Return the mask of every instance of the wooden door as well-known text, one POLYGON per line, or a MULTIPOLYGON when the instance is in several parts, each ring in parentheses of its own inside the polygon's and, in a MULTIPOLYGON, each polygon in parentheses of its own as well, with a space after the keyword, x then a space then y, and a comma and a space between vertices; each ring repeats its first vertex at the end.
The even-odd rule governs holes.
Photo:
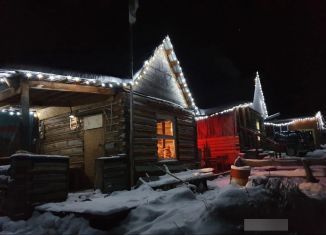
POLYGON ((93 184, 94 182, 95 170, 95 160, 96 158, 104 156, 104 131, 103 126, 99 128, 86 130, 84 132, 84 162, 85 172, 88 177, 91 181, 93 184))

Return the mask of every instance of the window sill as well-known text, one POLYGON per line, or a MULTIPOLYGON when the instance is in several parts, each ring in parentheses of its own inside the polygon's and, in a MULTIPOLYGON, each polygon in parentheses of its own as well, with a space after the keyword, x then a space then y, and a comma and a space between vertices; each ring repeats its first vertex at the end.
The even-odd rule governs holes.
POLYGON ((178 160, 176 159, 158 159, 159 164, 160 163, 173 162, 178 162, 178 160))

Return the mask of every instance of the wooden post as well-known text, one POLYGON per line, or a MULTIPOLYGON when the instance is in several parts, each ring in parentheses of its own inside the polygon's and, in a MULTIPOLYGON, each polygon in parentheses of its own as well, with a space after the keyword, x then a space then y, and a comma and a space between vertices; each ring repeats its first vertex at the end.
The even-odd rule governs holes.
POLYGON ((29 85, 27 80, 21 79, 20 85, 21 87, 21 99, 22 119, 22 128, 21 135, 22 133, 21 140, 21 149, 28 151, 32 150, 31 149, 31 144, 30 127, 30 123, 29 104, 29 85))
POLYGON ((133 30, 131 22, 129 25, 130 35, 130 74, 131 78, 130 89, 130 105, 129 110, 130 120, 129 147, 129 155, 130 175, 130 186, 132 187, 135 183, 135 174, 134 169, 135 169, 134 165, 133 148, 133 101, 133 54, 133 30))

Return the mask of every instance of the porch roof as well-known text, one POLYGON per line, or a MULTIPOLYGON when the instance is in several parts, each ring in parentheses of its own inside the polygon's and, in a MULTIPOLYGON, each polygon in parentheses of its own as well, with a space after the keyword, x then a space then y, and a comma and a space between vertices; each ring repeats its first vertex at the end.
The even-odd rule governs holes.
POLYGON ((21 83, 26 82, 30 90, 29 95, 30 107, 59 106, 73 106, 96 102, 102 100, 115 93, 116 89, 129 86, 131 84, 131 80, 127 79, 122 79, 114 77, 87 74, 79 75, 75 74, 67 75, 68 74, 61 75, 50 73, 22 70, 0 70, 0 107, 20 105, 21 87, 21 83))

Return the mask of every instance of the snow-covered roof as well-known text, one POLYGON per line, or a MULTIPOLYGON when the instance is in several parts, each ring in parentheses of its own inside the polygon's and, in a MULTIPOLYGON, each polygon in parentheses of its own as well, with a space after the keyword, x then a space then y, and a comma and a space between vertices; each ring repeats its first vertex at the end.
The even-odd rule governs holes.
POLYGON ((264 97, 260 80, 258 72, 256 73, 255 84, 255 88, 253 102, 242 102, 234 103, 230 105, 225 105, 208 109, 200 109, 199 116, 198 114, 196 120, 200 120, 205 119, 211 116, 214 116, 230 112, 238 108, 249 107, 258 112, 264 119, 268 117, 268 114, 266 105, 264 97))
POLYGON ((225 106, 208 109, 201 109, 201 116, 197 116, 196 119, 197 120, 202 120, 210 117, 219 115, 234 111, 236 109, 241 108, 252 107, 252 103, 248 102, 243 102, 245 103, 240 103, 228 106, 225 106))
POLYGON ((5 89, 8 83, 8 79, 18 75, 22 75, 21 77, 28 80, 45 81, 65 83, 73 84, 74 83, 82 85, 97 86, 105 87, 109 88, 116 87, 122 87, 131 84, 131 79, 124 79, 111 76, 107 76, 103 75, 82 73, 70 72, 62 71, 56 72, 40 71, 32 70, 10 69, 11 70, 4 69, 0 69, 0 83, 1 81, 0 89, 5 89))
POLYGON ((268 116, 268 113, 266 105, 265 100, 263 93, 261 84, 260 79, 258 72, 256 73, 255 84, 254 98, 253 101, 252 108, 261 114, 261 115, 265 120, 268 116))
POLYGON ((157 57, 161 56, 162 52, 164 53, 170 65, 171 69, 181 91, 182 91, 184 98, 191 109, 194 110, 197 115, 199 115, 199 110, 191 93, 189 88, 185 77, 179 62, 174 51, 173 46, 169 37, 170 36, 166 36, 162 43, 156 48, 153 54, 149 59, 145 61, 141 69, 134 75, 133 80, 133 85, 138 85, 153 66, 157 57))
MULTIPOLYGON (((18 76, 27 80, 43 81, 73 84, 92 86, 100 87, 109 89, 119 87, 129 87, 139 83, 148 70, 151 64, 159 52, 164 52, 175 78, 182 93, 185 101, 191 110, 198 114, 199 110, 195 103, 181 68, 180 63, 177 59, 171 42, 169 37, 167 36, 163 41, 159 47, 157 47, 152 57, 144 63, 143 67, 134 75, 133 79, 125 79, 111 76, 107 76, 95 74, 90 74, 70 72, 59 70, 44 71, 44 69, 39 70, 11 69, 0 69, 0 91, 10 88, 10 79, 18 76)), ((4 109, 3 111, 13 112, 12 109, 4 109)))
POLYGON ((227 104, 211 108, 205 109, 200 109, 200 114, 203 115, 210 115, 222 112, 226 110, 229 110, 242 105, 244 104, 248 104, 251 102, 246 101, 242 101, 240 102, 234 102, 227 104))
POLYGON ((325 122, 323 117, 320 111, 319 111, 314 115, 316 116, 305 117, 288 119, 276 120, 268 122, 264 122, 264 125, 269 126, 277 126, 275 127, 287 126, 293 124, 297 122, 310 121, 314 121, 315 119, 318 123, 318 128, 321 129, 325 129, 325 122))

